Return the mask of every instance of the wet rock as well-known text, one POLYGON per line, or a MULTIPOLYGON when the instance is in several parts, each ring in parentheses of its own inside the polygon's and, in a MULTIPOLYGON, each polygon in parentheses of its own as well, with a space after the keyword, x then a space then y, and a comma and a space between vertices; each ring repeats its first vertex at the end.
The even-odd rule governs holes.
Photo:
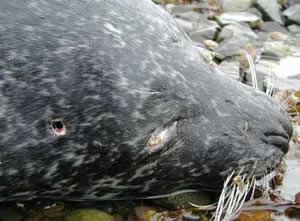
POLYGON ((275 0, 256 0, 256 2, 255 3, 259 10, 261 10, 265 19, 263 19, 267 21, 269 20, 278 22, 279 24, 283 24, 283 21, 280 15, 280 7, 279 3, 275 0))
POLYGON ((222 55, 223 59, 226 57, 230 57, 232 56, 239 55, 239 50, 240 48, 244 48, 252 42, 254 42, 258 40, 258 39, 257 35, 246 25, 237 23, 235 24, 231 24, 224 27, 221 32, 219 36, 218 41, 222 41, 221 42, 219 46, 216 50, 217 53, 222 55))
POLYGON ((250 12, 228 12, 226 13, 222 13, 221 15, 217 16, 216 17, 217 21, 222 25, 230 24, 238 22, 245 22, 249 23, 256 22, 260 21, 260 17, 250 12))
POLYGON ((283 15, 287 17, 288 19, 289 20, 298 24, 300 24, 300 4, 295 4, 297 5, 294 5, 290 7, 283 12, 283 15))
POLYGON ((70 213, 66 215, 65 220, 66 221, 114 221, 114 218, 110 215, 102 211, 95 209, 79 209, 77 210, 71 211, 70 213))
POLYGON ((222 11, 227 12, 236 12, 245 11, 251 7, 252 1, 253 0, 221 0, 221 7, 222 11))
POLYGON ((264 22, 260 23, 259 27, 258 27, 260 31, 267 32, 277 32, 286 33, 288 32, 283 26, 276 22, 270 21, 268 22, 264 22))
POLYGON ((294 25, 289 25, 287 28, 290 32, 295 33, 300 33, 300 25, 292 24, 294 25))
POLYGON ((240 77, 240 65, 239 61, 233 60, 234 61, 230 61, 224 60, 219 66, 220 69, 231 78, 237 80, 241 80, 240 77))

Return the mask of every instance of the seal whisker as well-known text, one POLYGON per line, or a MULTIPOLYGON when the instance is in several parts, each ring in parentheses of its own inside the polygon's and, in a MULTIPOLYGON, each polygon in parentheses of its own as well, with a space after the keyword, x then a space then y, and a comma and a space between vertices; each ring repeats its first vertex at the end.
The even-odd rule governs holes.
POLYGON ((256 168, 257 162, 254 162, 253 169, 248 177, 247 174, 241 175, 244 169, 243 166, 237 174, 237 175, 233 177, 234 172, 228 177, 224 183, 223 189, 218 201, 217 208, 211 219, 211 220, 218 221, 222 220, 224 221, 231 220, 231 218, 238 214, 251 190, 251 199, 253 199, 256 186, 256 179, 253 174, 256 168), (229 182, 232 181, 232 183, 229 182))
POLYGON ((271 72, 270 76, 271 75, 270 77, 266 79, 267 83, 267 85, 266 94, 271 97, 274 91, 275 82, 275 78, 274 73, 271 68, 271 72))
POLYGON ((258 86, 255 67, 253 60, 249 54, 249 53, 241 49, 240 50, 246 57, 249 64, 249 66, 252 78, 252 85, 254 89, 258 90, 258 86))

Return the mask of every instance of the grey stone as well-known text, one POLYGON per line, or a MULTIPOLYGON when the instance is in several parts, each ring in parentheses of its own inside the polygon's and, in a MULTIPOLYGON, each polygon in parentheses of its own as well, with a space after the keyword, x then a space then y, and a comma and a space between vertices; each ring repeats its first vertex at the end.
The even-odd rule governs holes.
POLYGON ((193 41, 200 43, 203 43, 204 40, 210 39, 214 39, 216 33, 220 28, 220 27, 217 23, 217 22, 209 20, 202 14, 190 11, 185 13, 177 14, 177 18, 178 22, 187 32, 193 41))
POLYGON ((176 17, 189 21, 193 22, 197 22, 202 19, 207 17, 204 16, 204 15, 198 12, 192 11, 186 11, 188 12, 178 13, 177 12, 176 17))
POLYGON ((220 41, 232 38, 233 37, 235 37, 239 35, 242 36, 244 36, 249 39, 257 39, 257 35, 250 29, 248 25, 236 23, 235 24, 231 24, 224 27, 221 32, 218 39, 220 41))
POLYGON ((256 15, 261 18, 261 21, 263 16, 261 12, 262 11, 260 11, 256 8, 249 8, 247 11, 251 13, 256 15))
POLYGON ((186 5, 180 4, 177 5, 173 4, 167 4, 165 7, 167 11, 168 11, 172 14, 175 15, 173 14, 178 14, 187 12, 192 10, 193 8, 193 6, 189 4, 184 4, 186 5))
POLYGON ((264 45, 264 49, 262 55, 263 56, 267 56, 265 57, 271 58, 273 55, 274 59, 272 60, 279 60, 282 58, 284 58, 292 55, 293 53, 293 48, 287 44, 286 44, 282 42, 266 42, 264 45))
POLYGON ((264 20, 269 20, 279 22, 277 23, 283 24, 283 21, 280 15, 280 6, 277 0, 256 0, 256 6, 261 10, 263 14, 266 19, 264 20))
POLYGON ((283 15, 287 17, 288 19, 289 20, 294 22, 298 24, 300 24, 300 4, 295 4, 297 5, 294 5, 290 7, 283 12, 283 15))
MULTIPOLYGON (((275 82, 274 86, 274 90, 276 91, 280 91, 289 89, 300 90, 300 80, 292 79, 277 79, 275 82)), ((264 84, 265 88, 267 86, 267 82, 265 79, 264 84)))
POLYGON ((291 6, 296 4, 300 4, 300 0, 285 0, 285 2, 283 4, 285 8, 287 8, 291 6))
POLYGON ((236 12, 245 11, 251 7, 252 1, 253 0, 221 0, 221 9, 225 12, 236 12))
POLYGON ((241 22, 255 22, 260 20, 260 17, 250 12, 225 12, 218 16, 216 16, 216 18, 221 25, 232 24, 232 23, 241 22))
POLYGON ((218 41, 222 41, 219 46, 216 50, 217 53, 222 55, 221 59, 225 59, 223 58, 228 57, 234 56, 239 54, 239 49, 244 47, 252 43, 252 42, 256 42, 258 39, 257 35, 251 30, 249 26, 244 24, 237 23, 235 24, 231 24, 224 27, 221 32, 219 36, 218 41))
POLYGON ((190 34, 191 39, 194 41, 201 43, 203 43, 204 40, 208 40, 209 38, 211 40, 215 38, 216 33, 219 29, 220 28, 218 24, 217 23, 212 21, 208 21, 207 23, 203 22, 198 23, 198 25, 196 29, 192 32, 190 34))
POLYGON ((283 26, 276 22, 272 21, 266 21, 268 22, 264 22, 259 25, 259 30, 263 31, 264 32, 277 32, 288 33, 288 32, 283 26))
POLYGON ((290 32, 295 33, 300 33, 300 25, 292 24, 294 25, 289 25, 287 28, 290 32))

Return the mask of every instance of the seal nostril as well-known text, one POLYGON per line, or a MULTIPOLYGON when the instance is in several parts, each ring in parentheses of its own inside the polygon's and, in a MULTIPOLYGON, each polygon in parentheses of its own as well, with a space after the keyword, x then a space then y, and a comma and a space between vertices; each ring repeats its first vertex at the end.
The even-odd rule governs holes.
POLYGON ((289 146, 289 136, 285 133, 281 133, 273 131, 269 131, 264 133, 265 137, 263 140, 266 143, 277 147, 282 150, 285 154, 288 152, 289 146))
POLYGON ((283 132, 282 132, 271 130, 272 131, 268 131, 263 134, 267 137, 272 137, 270 136, 277 137, 275 136, 281 137, 287 140, 289 140, 289 135, 287 133, 283 132))

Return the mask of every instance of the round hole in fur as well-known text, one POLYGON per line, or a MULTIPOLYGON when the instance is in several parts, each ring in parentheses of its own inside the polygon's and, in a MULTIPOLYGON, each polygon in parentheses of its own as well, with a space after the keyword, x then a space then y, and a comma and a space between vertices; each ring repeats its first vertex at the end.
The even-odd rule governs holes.
POLYGON ((66 128, 62 120, 63 119, 56 119, 51 121, 51 125, 53 133, 57 136, 62 136, 66 134, 66 128))

